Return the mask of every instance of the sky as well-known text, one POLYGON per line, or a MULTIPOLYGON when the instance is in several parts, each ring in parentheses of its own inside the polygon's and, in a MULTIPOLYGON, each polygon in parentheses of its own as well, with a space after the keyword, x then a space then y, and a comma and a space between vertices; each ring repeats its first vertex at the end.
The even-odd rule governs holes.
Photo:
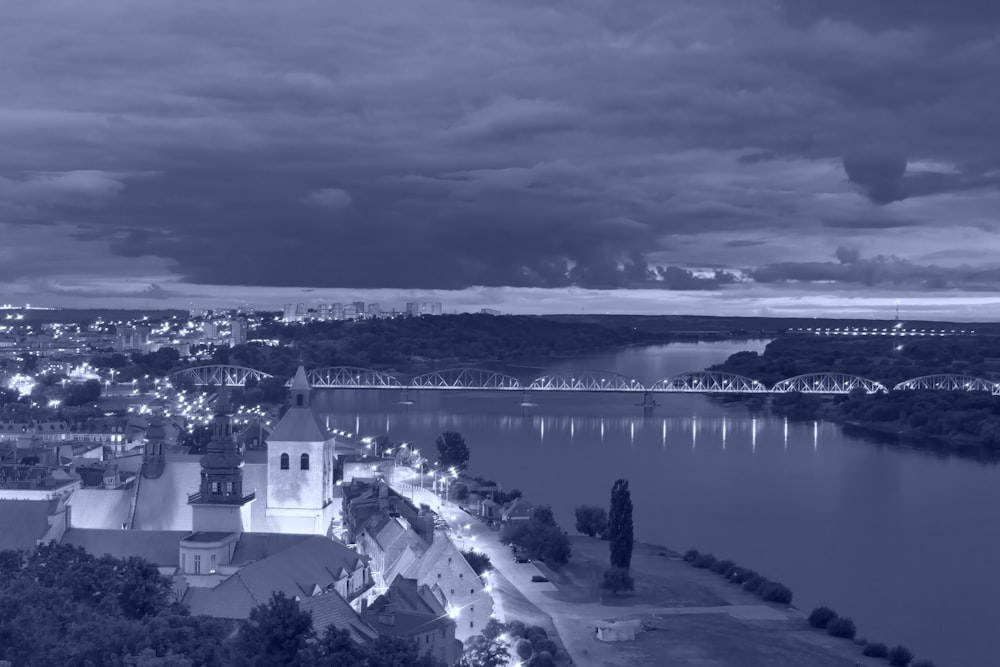
POLYGON ((447 311, 495 307, 511 312, 650 312, 767 315, 890 315, 897 300, 908 314, 954 319, 1000 318, 1000 88, 995 82, 1000 53, 1000 2, 988 0, 635 0, 624 4, 583 0, 268 1, 260 0, 49 0, 7 4, 0 29, 0 302, 75 307, 279 306, 287 302, 441 300, 447 311))

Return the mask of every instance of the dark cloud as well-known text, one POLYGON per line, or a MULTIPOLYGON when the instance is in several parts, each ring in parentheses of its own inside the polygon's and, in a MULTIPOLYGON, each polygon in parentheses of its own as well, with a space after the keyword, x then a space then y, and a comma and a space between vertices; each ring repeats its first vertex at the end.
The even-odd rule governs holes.
POLYGON ((909 227, 920 224, 912 220, 899 219, 890 217, 881 217, 874 215, 866 215, 865 217, 859 218, 838 218, 824 219, 821 224, 825 227, 836 229, 859 230, 879 230, 909 227))
POLYGON ((843 159, 843 167, 850 181, 860 186, 875 204, 887 204, 905 198, 902 185, 902 180, 907 168, 907 160, 898 156, 882 155, 866 155, 862 154, 847 156, 843 159))
MULTIPOLYGON (((749 274, 764 282, 828 280, 835 284, 924 284, 925 280, 978 284, 989 277, 919 266, 904 259, 821 262, 838 243, 892 255, 888 229, 912 227, 905 255, 917 256, 964 237, 954 230, 984 230, 995 216, 1000 154, 1000 94, 993 92, 1000 42, 987 36, 1000 13, 996 3, 907 0, 767 3, 640 0, 610 12, 592 2, 488 4, 438 0, 422 7, 310 2, 293 12, 268 2, 232 8, 178 0, 139 13, 107 0, 43 10, 35 3, 14 3, 0 25, 0 89, 17 92, 0 101, 0 225, 50 226, 60 261, 28 261, 0 248, 4 277, 48 278, 60 271, 116 277, 131 271, 139 285, 201 284, 446 289, 471 286, 723 289, 737 281, 732 270, 706 276, 690 267, 748 267, 733 259, 741 247, 761 265, 749 274)), ((18 244, 40 238, 19 232, 18 244)))
POLYGON ((857 249, 841 247, 835 253, 838 262, 784 262, 757 268, 750 272, 750 277, 760 283, 820 283, 845 286, 859 285, 867 287, 884 286, 911 289, 939 290, 947 288, 956 288, 966 290, 995 290, 1000 284, 1000 267, 983 268, 966 266, 952 267, 919 264, 898 257, 881 255, 871 258, 863 259, 857 249))

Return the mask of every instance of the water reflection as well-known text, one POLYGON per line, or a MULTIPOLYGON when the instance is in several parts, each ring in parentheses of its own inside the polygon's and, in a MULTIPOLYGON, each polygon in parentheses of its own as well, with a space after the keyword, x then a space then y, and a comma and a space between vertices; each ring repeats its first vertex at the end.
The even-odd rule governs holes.
MULTIPOLYGON (((741 404, 694 396, 660 396, 650 418, 630 395, 540 396, 535 406, 523 407, 513 395, 432 392, 411 394, 415 404, 404 408, 394 392, 317 392, 314 402, 335 428, 352 429, 363 435, 382 433, 433 452, 433 440, 444 430, 461 431, 472 449, 471 472, 523 490, 526 497, 550 504, 562 524, 571 526, 574 506, 604 502, 615 478, 628 477, 633 494, 636 536, 681 549, 696 547, 741 562, 789 585, 803 609, 825 603, 852 615, 866 634, 907 645, 942 664, 980 664, 993 647, 986 623, 995 615, 995 593, 993 563, 1000 562, 1000 539, 982 526, 994 525, 1000 500, 1000 467, 983 467, 964 461, 939 459, 901 448, 881 448, 849 438, 836 425, 753 415, 741 404), (559 471, 555 491, 552 471, 559 471)), ((671 351, 667 349, 639 350, 579 362, 581 368, 603 368, 639 378, 651 372, 665 376, 715 363, 737 349, 719 345, 711 356, 698 346, 671 351)))
MULTIPOLYGON (((383 415, 371 415, 358 412, 348 417, 352 431, 360 436, 387 434, 400 440, 406 432, 409 439, 418 439, 420 433, 438 433, 445 430, 457 430, 461 432, 490 432, 512 436, 524 436, 526 431, 534 432, 536 442, 543 446, 551 437, 572 444, 593 442, 595 436, 601 441, 624 442, 626 438, 631 446, 657 441, 661 448, 667 448, 668 442, 689 441, 692 449, 697 450, 699 441, 707 438, 718 443, 724 452, 732 445, 744 443, 755 453, 760 441, 769 439, 770 429, 780 428, 783 447, 788 450, 791 429, 810 427, 806 425, 791 426, 787 420, 734 419, 727 415, 666 416, 654 421, 625 416, 516 415, 502 414, 464 414, 459 418, 449 413, 423 412, 383 415)), ((324 415, 327 425, 340 429, 345 427, 344 414, 329 413, 324 415)), ((811 430, 812 451, 817 453, 822 429, 819 422, 813 422, 811 430)))

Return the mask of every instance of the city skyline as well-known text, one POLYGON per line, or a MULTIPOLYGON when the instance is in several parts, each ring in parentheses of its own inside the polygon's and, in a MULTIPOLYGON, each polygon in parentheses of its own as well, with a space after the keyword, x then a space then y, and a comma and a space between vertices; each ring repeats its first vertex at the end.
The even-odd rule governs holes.
POLYGON ((996 97, 989 93, 1000 9, 987 2, 727 2, 711 7, 689 0, 635 3, 612 14, 586 3, 488 5, 439 0, 422 9, 383 4, 213 7, 183 1, 141 9, 107 0, 50 11, 30 4, 10 9, 0 32, 1 82, 12 93, 0 106, 0 135, 8 149, 0 159, 0 301, 71 307, 195 307, 357 299, 390 303, 432 299, 458 311, 494 307, 507 312, 615 312, 881 316, 898 300, 917 317, 968 319, 1000 316, 1000 266, 995 259, 998 169, 996 97))

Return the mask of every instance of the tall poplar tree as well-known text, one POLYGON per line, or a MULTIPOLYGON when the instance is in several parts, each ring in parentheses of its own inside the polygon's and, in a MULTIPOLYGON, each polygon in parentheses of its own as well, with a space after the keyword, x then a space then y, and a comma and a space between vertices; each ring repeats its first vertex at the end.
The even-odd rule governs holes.
POLYGON ((633 508, 627 479, 618 479, 612 487, 611 498, 608 520, 608 528, 610 555, 611 568, 629 569, 633 550, 633 525, 632 512, 633 508))

